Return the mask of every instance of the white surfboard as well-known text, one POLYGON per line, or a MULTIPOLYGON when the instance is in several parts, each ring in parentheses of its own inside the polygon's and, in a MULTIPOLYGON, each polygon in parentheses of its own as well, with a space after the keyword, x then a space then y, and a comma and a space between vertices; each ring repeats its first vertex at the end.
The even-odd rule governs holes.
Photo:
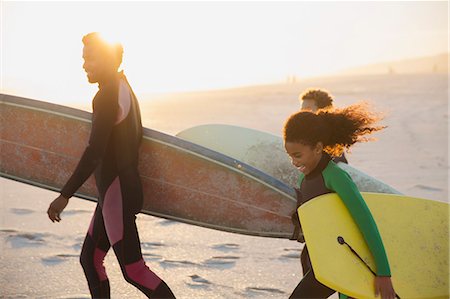
MULTIPOLYGON (((293 188, 254 168, 220 153, 158 131, 145 128, 139 155, 139 168, 144 196, 142 213, 214 229, 236 233, 268 237, 290 238, 293 228, 291 216, 295 208, 295 192, 293 188)), ((60 191, 72 172, 88 141, 92 115, 85 111, 41 101, 0 94, 0 176, 54 191, 60 191)), ((92 177, 80 189, 76 196, 96 202, 97 194, 95 182, 92 177)))
MULTIPOLYGON (((218 124, 209 124, 193 127, 179 132, 176 136, 183 139, 221 153, 252 166, 291 186, 296 186, 298 178, 298 170, 291 164, 290 160, 285 151, 282 138, 278 136, 265 132, 237 126, 218 124)), ((354 181, 360 191, 394 194, 399 194, 401 193, 385 183, 345 163, 338 163, 338 166, 347 171, 354 181)))

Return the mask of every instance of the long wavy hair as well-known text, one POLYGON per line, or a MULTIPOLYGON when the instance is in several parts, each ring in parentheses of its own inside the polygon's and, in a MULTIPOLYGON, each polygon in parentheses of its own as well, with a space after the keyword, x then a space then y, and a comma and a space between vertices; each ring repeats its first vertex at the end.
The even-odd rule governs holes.
POLYGON ((357 142, 366 142, 374 139, 366 136, 385 128, 385 126, 377 125, 377 122, 384 118, 382 114, 370 111, 368 104, 363 102, 340 109, 334 109, 320 110, 315 113, 307 111, 300 111, 290 116, 285 123, 283 130, 283 137, 285 142, 298 142, 307 145, 315 146, 318 142, 322 142, 324 146, 324 151, 333 156, 339 156, 344 150, 348 150, 351 146, 357 142))

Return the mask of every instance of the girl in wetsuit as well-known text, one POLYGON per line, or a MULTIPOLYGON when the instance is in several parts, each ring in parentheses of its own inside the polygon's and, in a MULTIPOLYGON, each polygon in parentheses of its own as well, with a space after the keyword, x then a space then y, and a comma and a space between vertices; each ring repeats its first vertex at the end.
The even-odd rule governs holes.
MULTIPOLYGON (((301 110, 306 111, 317 112, 318 110, 329 109, 333 109, 333 98, 330 93, 322 89, 306 89, 301 95, 300 93, 299 99, 301 103, 301 110)), ((344 151, 339 155, 333 156, 332 160, 336 163, 340 162, 348 164, 348 161, 345 156, 344 151)))
MULTIPOLYGON (((364 105, 354 105, 341 110, 323 110, 316 113, 305 111, 298 112, 289 117, 285 124, 283 134, 286 151, 291 158, 293 164, 300 172, 298 187, 298 206, 317 196, 328 193, 337 193, 344 202, 359 228, 375 259, 377 271, 374 283, 376 292, 383 298, 394 298, 395 294, 390 277, 390 268, 381 238, 373 218, 359 191, 349 175, 332 161, 332 157, 341 154, 344 148, 348 148, 357 142, 366 140, 363 136, 384 128, 374 124, 380 119, 368 111, 364 105)), ((289 298, 326 298, 336 292, 315 280, 306 243, 301 254, 301 260, 304 276, 289 298)), ((304 242, 301 233, 297 240, 304 242)))
POLYGON ((90 83, 99 83, 99 90, 93 100, 93 108, 92 127, 89 142, 74 172, 63 188, 60 196, 51 203, 47 213, 51 221, 61 221, 60 214, 68 203, 69 199, 94 171, 99 196, 98 203, 83 245, 80 259, 88 284, 92 298, 110 298, 110 285, 102 262, 111 246, 118 260, 125 279, 150 298, 175 298, 168 285, 147 267, 142 256, 139 238, 135 221, 136 215, 142 208, 143 196, 138 167, 138 153, 142 138, 142 127, 138 102, 122 72, 116 72, 122 61, 122 47, 118 45, 114 46, 107 43, 96 33, 90 33, 83 38, 84 47, 83 49, 84 67, 90 83))

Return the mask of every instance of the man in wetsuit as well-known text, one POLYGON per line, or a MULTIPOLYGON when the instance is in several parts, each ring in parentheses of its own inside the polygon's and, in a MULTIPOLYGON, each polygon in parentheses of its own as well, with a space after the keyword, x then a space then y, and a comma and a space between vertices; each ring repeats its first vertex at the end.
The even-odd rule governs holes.
POLYGON ((99 89, 92 102, 93 107, 92 126, 89 142, 75 170, 63 188, 60 195, 50 205, 47 212, 51 222, 59 222, 61 213, 67 205, 69 199, 94 172, 99 195, 98 203, 83 245, 80 260, 93 298, 110 298, 109 281, 103 265, 103 260, 111 246, 118 260, 125 279, 141 291, 149 298, 175 298, 167 284, 148 268, 143 259, 136 224, 136 214, 142 209, 143 193, 138 168, 138 153, 142 138, 142 126, 138 102, 125 76, 118 69, 122 61, 123 48, 118 44, 112 45, 103 40, 98 33, 91 33, 83 37, 83 65, 90 83, 98 83, 99 89))

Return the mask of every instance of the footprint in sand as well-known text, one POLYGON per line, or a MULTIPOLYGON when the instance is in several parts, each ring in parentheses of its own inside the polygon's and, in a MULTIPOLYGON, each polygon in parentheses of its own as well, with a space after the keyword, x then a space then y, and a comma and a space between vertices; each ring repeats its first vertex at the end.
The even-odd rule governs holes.
POLYGON ((16 233, 17 233, 17 231, 13 229, 1 229, 0 232, 1 233, 9 234, 16 233))
POLYGON ((245 288, 244 297, 248 298, 249 297, 266 295, 264 296, 272 296, 278 294, 285 294, 285 292, 281 290, 273 288, 250 287, 249 287, 245 288))
POLYGON ((213 268, 226 269, 231 268, 235 266, 236 262, 241 257, 233 256, 215 256, 205 261, 203 264, 204 265, 209 268, 213 268))
POLYGON ((211 287, 212 283, 206 279, 201 277, 202 276, 194 275, 190 275, 192 276, 188 276, 192 279, 188 282, 186 282, 186 285, 194 289, 207 289, 211 287))
POLYGON ((303 249, 299 248, 285 248, 284 250, 284 254, 281 255, 279 259, 283 260, 300 259, 301 250, 303 249))
POLYGON ((76 294, 74 295, 65 295, 57 297, 60 299, 90 299, 91 297, 90 295, 80 294, 76 294))
POLYGON ((146 261, 157 261, 162 259, 163 257, 160 255, 146 252, 142 252, 142 255, 146 261))
POLYGON ((76 237, 75 241, 71 247, 74 250, 78 252, 82 250, 81 249, 85 239, 85 236, 78 236, 80 237, 76 237))
POLYGON ((224 252, 236 251, 239 250, 240 246, 238 244, 228 243, 223 243, 225 244, 220 244, 214 245, 213 244, 212 249, 224 252))
POLYGON ((11 208, 10 210, 13 214, 20 215, 25 215, 34 213, 35 211, 28 209, 15 208, 11 208))
POLYGON ((60 254, 58 255, 52 256, 44 258, 41 259, 42 263, 47 266, 53 266, 59 264, 73 258, 79 259, 79 255, 71 254, 60 254))
POLYGON ((164 243, 158 242, 142 242, 141 244, 141 248, 144 250, 151 250, 160 248, 166 246, 164 243))
POLYGON ((200 265, 196 263, 184 260, 164 260, 158 263, 164 268, 169 268, 188 267, 200 267, 200 265))
POLYGON ((34 247, 43 246, 47 244, 46 240, 45 240, 49 235, 50 234, 34 233, 24 233, 12 232, 7 238, 6 242, 10 244, 12 248, 19 248, 34 247))

